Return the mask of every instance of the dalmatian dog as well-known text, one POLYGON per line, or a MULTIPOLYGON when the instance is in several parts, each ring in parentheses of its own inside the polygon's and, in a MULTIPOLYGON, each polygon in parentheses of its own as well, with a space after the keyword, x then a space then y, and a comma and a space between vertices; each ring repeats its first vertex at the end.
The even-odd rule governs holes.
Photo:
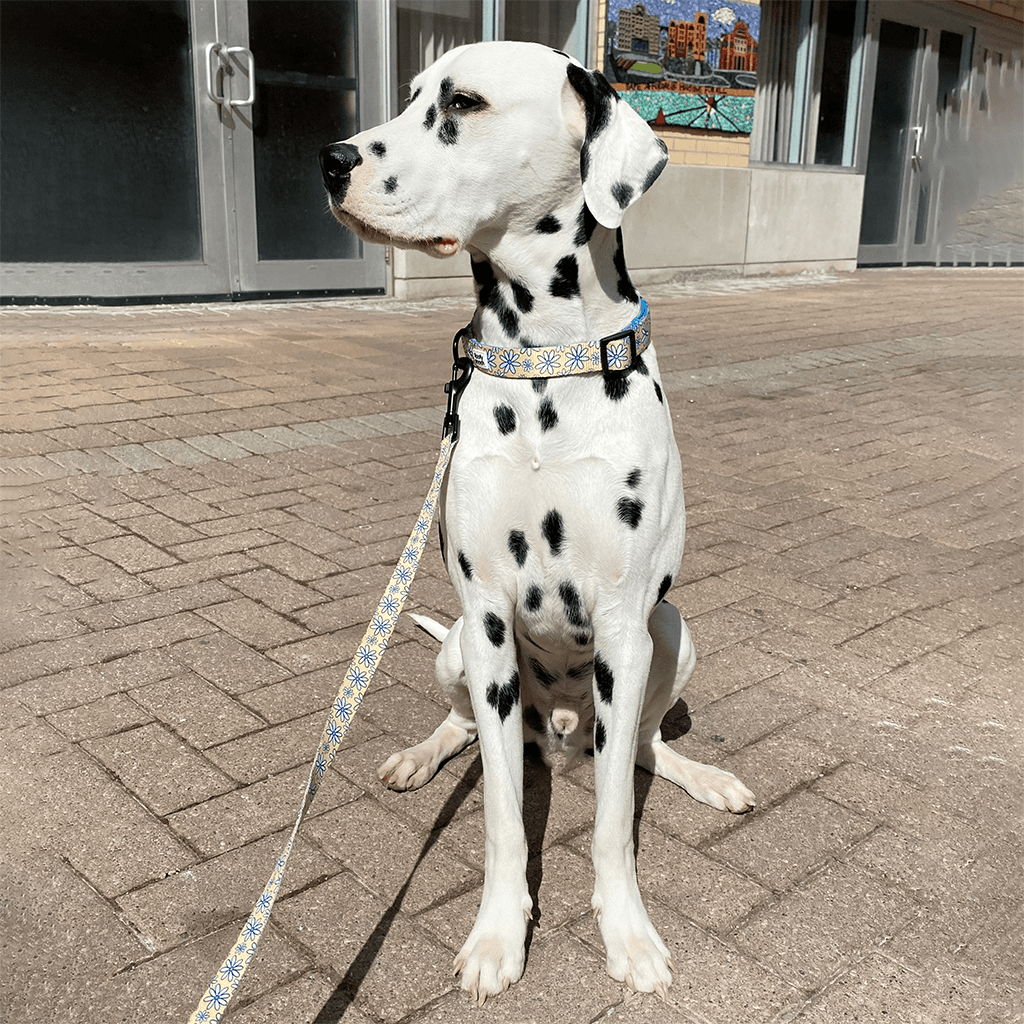
MULTIPOLYGON (((751 809, 755 797, 733 774, 685 758, 663 742, 659 728, 694 667, 695 652, 680 613, 665 598, 681 561, 685 522, 679 455, 653 349, 648 347, 623 374, 597 372, 530 380, 504 378, 474 371, 460 400, 461 429, 439 503, 442 551, 464 612, 449 630, 426 619, 422 624, 442 641, 436 671, 452 710, 430 737, 384 762, 378 775, 393 790, 413 790, 428 782, 442 763, 479 738, 484 778, 485 882, 476 923, 455 961, 462 987, 480 1004, 520 978, 532 902, 526 881, 527 847, 522 816, 524 739, 571 761, 593 748, 597 814, 592 847, 595 881, 592 903, 606 948, 608 973, 636 990, 666 994, 673 969, 668 950, 649 919, 638 890, 633 841, 633 764, 675 783, 699 801, 737 813, 751 809)), ((322 150, 321 165, 333 215, 367 241, 395 244, 442 257, 468 250, 479 297, 471 328, 478 343, 519 350, 592 341, 622 331, 642 309, 624 262, 620 225, 625 211, 654 181, 667 161, 665 146, 601 76, 555 50, 530 42, 472 44, 449 51, 413 81, 410 103, 400 117, 322 150)))

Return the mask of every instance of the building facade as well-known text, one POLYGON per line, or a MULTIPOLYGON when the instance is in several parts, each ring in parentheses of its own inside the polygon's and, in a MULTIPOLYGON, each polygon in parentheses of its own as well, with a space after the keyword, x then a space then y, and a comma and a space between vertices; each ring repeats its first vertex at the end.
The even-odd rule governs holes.
POLYGON ((452 46, 481 39, 530 39, 556 47, 600 68, 666 142, 672 162, 624 224, 630 266, 638 283, 674 279, 699 267, 746 274, 916 263, 986 265, 1024 262, 1024 5, 1006 0, 767 0, 716 7, 690 0, 217 0, 3 0, 0 13, 0 296, 5 303, 127 302, 340 294, 392 294, 409 297, 472 293, 467 256, 444 260, 359 242, 325 214, 316 156, 321 146, 396 114, 414 74, 452 46))
POLYGON ((673 58, 705 61, 706 55, 707 13, 699 12, 693 22, 670 19, 668 29, 668 55, 673 58))

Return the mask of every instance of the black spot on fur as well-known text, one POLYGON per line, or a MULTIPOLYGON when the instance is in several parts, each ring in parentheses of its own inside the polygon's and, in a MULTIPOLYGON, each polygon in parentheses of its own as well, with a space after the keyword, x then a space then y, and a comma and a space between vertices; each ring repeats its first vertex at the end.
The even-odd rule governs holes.
POLYGON ((531 382, 534 392, 541 393, 546 390, 547 384, 547 379, 543 378, 534 378, 531 382))
POLYGON ((423 89, 417 89, 411 96, 409 102, 410 104, 414 102, 420 95, 423 89))
POLYGON ((506 405, 502 404, 495 407, 493 411, 496 422, 499 430, 502 435, 506 435, 512 432, 516 429, 516 418, 514 410, 506 405))
POLYGON ((530 665, 533 672, 537 679, 545 688, 549 688, 558 681, 558 677, 547 669, 542 662, 537 659, 530 659, 530 665))
POLYGON ((655 392, 659 402, 663 403, 663 399, 662 390, 658 382, 654 380, 653 384, 655 392))
POLYGON ((640 468, 634 468, 628 475, 625 482, 628 487, 632 489, 636 489, 639 486, 641 478, 641 472, 640 468))
POLYGON ((518 333, 519 319, 516 313, 509 308, 499 288, 497 279, 491 266, 486 260, 471 261, 471 269, 478 288, 478 300, 479 304, 495 313, 504 331, 509 337, 513 337, 518 333))
POLYGON ((576 644, 582 647, 587 646, 590 642, 590 635, 586 633, 577 633, 574 637, 576 644))
POLYGON ((442 119, 438 132, 438 138, 441 143, 445 145, 454 145, 458 142, 459 128, 458 123, 454 117, 449 116, 442 119))
POLYGON ((634 529, 638 527, 641 520, 644 503, 640 499, 629 497, 621 497, 617 504, 617 514, 619 519, 634 529))
POLYGON ((393 194, 397 187, 397 177, 391 176, 385 180, 383 184, 384 190, 386 194, 393 194))
POLYGON ((534 731, 541 734, 545 732, 544 722, 539 712, 532 704, 525 708, 524 715, 524 724, 534 731))
POLYGON ((495 647, 499 647, 504 644, 506 631, 504 622, 497 615, 492 612, 486 612, 484 619, 484 626, 489 640, 495 647))
POLYGON ((463 551, 461 549, 456 557, 460 568, 466 580, 471 581, 473 577, 473 568, 471 564, 463 551))
POLYGON ((645 362, 642 354, 637 356, 637 358, 634 364, 634 368, 643 376, 649 376, 649 369, 645 362))
POLYGON ((431 104, 427 110, 423 124, 424 128, 428 130, 432 129, 435 123, 437 115, 437 110, 435 105, 431 104))
POLYGON ((656 603, 659 603, 664 600, 666 595, 671 587, 673 580, 672 575, 667 575, 662 579, 657 596, 656 603))
POLYGON ((617 289, 621 297, 632 303, 639 303, 639 297, 631 281, 626 267, 621 227, 617 232, 617 249, 613 256, 613 264, 618 276, 617 283, 617 289))
POLYGON ((527 287, 520 282, 514 280, 510 281, 514 299, 519 310, 524 313, 528 313, 532 310, 534 302, 534 297, 527 287))
POLYGON ((626 183, 622 182, 617 182, 612 187, 611 192, 613 197, 622 210, 629 205, 634 193, 633 187, 626 183))
POLYGON ((606 375, 603 380, 605 393, 608 398, 614 401, 620 401, 628 393, 630 385, 630 381, 628 377, 624 376, 608 376, 606 375))
POLYGON ((437 103, 438 107, 442 110, 446 109, 451 102, 454 96, 454 83, 451 77, 445 77, 441 83, 437 103))
POLYGON ((595 653, 594 662, 594 679, 598 694, 602 702, 610 704, 613 698, 614 678, 612 671, 605 661, 601 658, 600 654, 595 653))
POLYGON ((580 212, 577 223, 577 230, 574 240, 574 244, 578 247, 583 247, 589 242, 596 227, 597 223, 596 219, 590 210, 586 203, 584 203, 580 212))
POLYGON ((519 327, 519 319, 515 312, 508 307, 502 300, 497 310, 498 317, 502 327, 506 334, 511 338, 515 337, 518 333, 519 327))
POLYGON ((542 535, 549 544, 552 555, 556 556, 561 553, 564 540, 563 521, 560 513, 556 510, 551 510, 546 515, 542 523, 542 535))
POLYGON ((658 138, 658 142, 662 150, 663 155, 646 176, 641 191, 645 192, 652 186, 659 176, 668 161, 667 147, 662 139, 658 138))
POLYGON ((538 233, 545 234, 554 234, 561 230, 561 225, 557 218, 552 214, 548 214, 536 223, 534 230, 538 233))
POLYGON ((578 628, 585 628, 588 624, 583 611, 579 593, 573 584, 568 582, 564 582, 559 585, 559 592, 569 623, 578 628))
POLYGON ((550 294, 554 297, 570 299, 579 294, 579 275, 578 264, 575 256, 570 255, 562 258, 556 265, 556 272, 549 286, 550 294))
POLYGON ((586 116, 586 140, 582 149, 580 158, 581 180, 586 181, 589 168, 589 142, 606 128, 611 118, 612 103, 619 98, 603 76, 570 63, 566 70, 570 83, 583 102, 586 116))
POLYGON ((386 154, 386 145, 382 142, 380 140, 371 142, 368 148, 371 154, 379 158, 383 158, 386 154))
POLYGON ((606 742, 606 733, 604 724, 600 718, 595 717, 594 736, 594 747, 596 752, 599 753, 603 750, 606 742))
POLYGON ((535 343, 530 339, 524 336, 519 338, 519 343, 521 347, 528 349, 536 347, 535 343))
POLYGON ((496 278, 489 261, 483 260, 471 260, 471 271, 479 290, 479 300, 483 305, 489 297, 491 288, 496 287, 496 278))
POLYGON ((486 697, 488 704, 498 711, 500 721, 503 723, 508 716, 519 699, 520 686, 518 672, 514 670, 508 682, 500 686, 496 683, 491 683, 487 690, 486 697))
POLYGON ((558 424, 558 416, 551 399, 546 396, 541 403, 538 412, 538 417, 542 428, 542 432, 546 432, 558 424))
POLYGON ((540 609, 543 598, 543 592, 539 586, 535 585, 531 585, 527 591, 525 599, 525 606, 527 611, 535 613, 540 609))
POLYGON ((508 544, 510 550, 518 566, 522 567, 525 563, 529 551, 529 547, 523 532, 519 530, 512 530, 509 535, 508 544))

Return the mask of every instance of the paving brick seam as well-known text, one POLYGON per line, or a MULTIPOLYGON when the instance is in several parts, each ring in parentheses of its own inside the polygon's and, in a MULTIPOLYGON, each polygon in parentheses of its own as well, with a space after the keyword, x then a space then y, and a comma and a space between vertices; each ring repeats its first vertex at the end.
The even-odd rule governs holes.
MULTIPOLYGON (((392 437, 437 429, 445 412, 443 405, 245 430, 237 430, 136 443, 75 449, 7 459, 0 470, 13 483, 18 477, 57 479, 71 475, 94 473, 109 476, 240 459, 379 437, 392 437)), ((911 371, 924 354, 931 360, 952 357, 963 360, 969 350, 969 337, 962 336, 954 343, 927 335, 891 341, 829 347, 690 370, 670 371, 662 375, 662 383, 671 394, 691 389, 757 381, 757 390, 762 393, 795 388, 811 383, 822 385, 821 373, 838 379, 839 373, 827 372, 845 365, 908 360, 908 366, 890 369, 911 371)), ((1006 382, 1000 371, 975 368, 969 372, 979 390, 1006 382)), ((966 372, 958 367, 948 372, 956 374, 949 386, 960 384, 966 372)), ((991 339, 983 335, 976 339, 980 346, 991 339)))

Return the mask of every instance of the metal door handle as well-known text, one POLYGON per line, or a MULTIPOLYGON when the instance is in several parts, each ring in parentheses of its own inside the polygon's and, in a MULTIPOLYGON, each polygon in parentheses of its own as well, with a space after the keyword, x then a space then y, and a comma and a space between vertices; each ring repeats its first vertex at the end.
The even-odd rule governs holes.
POLYGON ((922 159, 921 146, 924 130, 924 126, 914 126, 910 129, 915 135, 913 151, 912 150, 911 161, 916 170, 922 171, 922 159))
POLYGON ((244 106, 251 106, 254 102, 256 93, 255 72, 256 72, 254 54, 246 47, 238 46, 224 48, 223 52, 228 55, 237 54, 243 55, 246 63, 246 70, 249 80, 249 88, 247 98, 240 100, 231 99, 226 102, 235 109, 244 106))
POLYGON ((254 104, 256 90, 255 79, 255 62, 253 54, 248 48, 241 46, 230 47, 220 42, 208 43, 205 49, 206 65, 206 89, 208 97, 219 106, 226 104, 233 109, 254 104), (218 91, 218 73, 223 67, 229 75, 233 73, 231 56, 237 54, 244 57, 249 84, 248 95, 243 99, 227 98, 222 91, 218 91), (215 55, 216 61, 212 59, 215 55))
POLYGON ((223 48, 223 44, 218 42, 208 43, 205 49, 206 69, 206 89, 208 97, 219 106, 225 102, 225 98, 222 92, 218 92, 216 87, 217 73, 221 68, 223 59, 221 55, 223 48), (211 58, 216 54, 217 58, 215 67, 211 58))

